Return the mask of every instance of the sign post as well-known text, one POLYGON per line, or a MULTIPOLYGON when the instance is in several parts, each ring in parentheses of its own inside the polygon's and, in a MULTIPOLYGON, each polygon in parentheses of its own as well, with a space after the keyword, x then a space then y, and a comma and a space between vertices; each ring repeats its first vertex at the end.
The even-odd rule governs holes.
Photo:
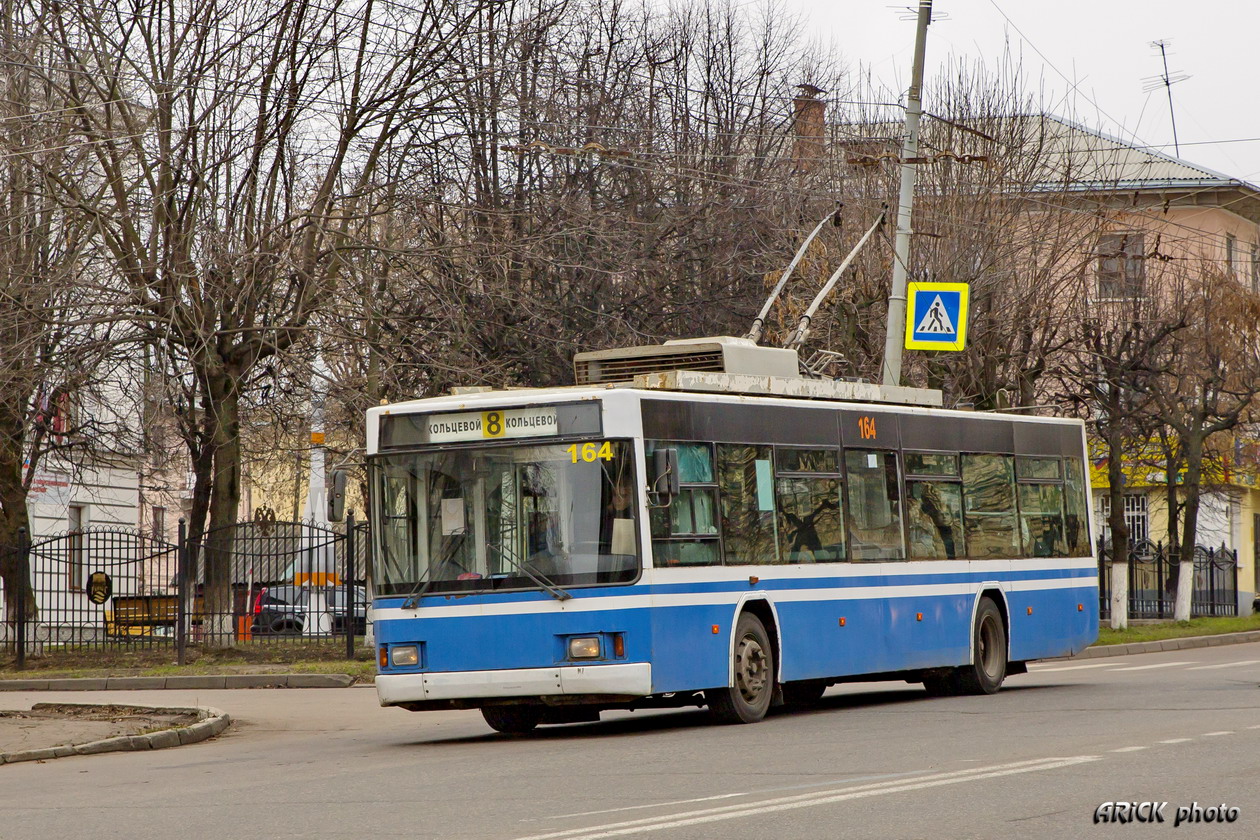
POLYGON ((905 333, 905 348, 911 349, 960 352, 965 348, 969 295, 969 286, 965 283, 911 282, 908 286, 905 333))

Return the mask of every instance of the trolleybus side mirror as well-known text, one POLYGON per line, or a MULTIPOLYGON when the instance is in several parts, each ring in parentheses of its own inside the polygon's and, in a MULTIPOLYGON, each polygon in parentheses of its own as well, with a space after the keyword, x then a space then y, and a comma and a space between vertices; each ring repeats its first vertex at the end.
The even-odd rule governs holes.
POLYGON ((656 449, 653 454, 649 488, 653 497, 653 503, 660 506, 667 506, 680 492, 680 484, 677 449, 672 448, 656 449))
POLYGON ((328 489, 327 513, 329 522, 340 522, 344 519, 345 509, 345 495, 347 480, 347 471, 342 469, 336 469, 332 473, 328 489))

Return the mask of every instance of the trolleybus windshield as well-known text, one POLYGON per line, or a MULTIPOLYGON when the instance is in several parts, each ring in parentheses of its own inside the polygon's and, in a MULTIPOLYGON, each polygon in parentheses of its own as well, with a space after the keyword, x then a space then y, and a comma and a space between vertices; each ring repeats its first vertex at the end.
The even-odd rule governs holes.
POLYGON ((640 569, 632 451, 627 441, 600 440, 567 444, 488 447, 386 454, 372 459, 372 484, 378 512, 378 595, 407 595, 416 592, 468 592, 539 587, 539 580, 558 586, 631 582, 640 569))

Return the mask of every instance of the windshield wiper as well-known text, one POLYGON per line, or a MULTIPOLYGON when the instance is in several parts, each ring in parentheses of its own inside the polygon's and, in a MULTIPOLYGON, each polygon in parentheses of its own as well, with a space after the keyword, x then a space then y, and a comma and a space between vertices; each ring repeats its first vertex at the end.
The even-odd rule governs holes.
MULTIPOLYGON (((402 605, 402 609, 413 609, 417 607, 421 598, 428 592, 437 581, 436 572, 444 567, 454 557, 454 544, 436 564, 430 565, 402 605)), ((519 563, 511 556, 504 552, 499 554, 515 568, 558 601, 563 601, 573 598, 570 593, 557 585, 540 572, 531 569, 525 564, 519 563)))
POLYGON ((527 564, 518 562, 510 553, 500 551, 499 556, 507 560, 515 568, 559 601, 563 601, 573 598, 570 593, 557 585, 536 569, 531 571, 527 564))
POLYGON ((412 609, 417 607, 420 599, 436 582, 435 571, 444 568, 451 560, 459 543, 453 541, 451 545, 436 564, 430 564, 407 597, 402 606, 405 609, 412 609))

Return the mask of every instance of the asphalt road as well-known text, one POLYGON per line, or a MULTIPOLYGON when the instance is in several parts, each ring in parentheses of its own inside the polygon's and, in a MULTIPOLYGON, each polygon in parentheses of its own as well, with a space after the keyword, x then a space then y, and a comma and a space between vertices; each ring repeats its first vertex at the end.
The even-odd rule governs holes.
POLYGON ((204 744, 148 753, 120 753, 0 767, 0 838, 320 838, 474 838, 556 840, 604 837, 715 838, 1051 838, 1097 836, 1254 837, 1260 827, 1260 643, 1126 657, 1040 664, 993 697, 929 699, 918 686, 887 682, 836 687, 813 710, 779 713, 754 726, 712 726, 702 711, 607 713, 601 723, 546 727, 524 738, 494 734, 475 712, 413 713, 378 707, 371 689, 33 693, 0 696, 0 707, 19 708, 50 700, 217 706, 238 720, 227 734, 204 744), (1162 824, 1094 825, 1094 811, 1104 801, 1164 802, 1162 824), (1237 807, 1233 823, 1175 825, 1178 807, 1237 807))

